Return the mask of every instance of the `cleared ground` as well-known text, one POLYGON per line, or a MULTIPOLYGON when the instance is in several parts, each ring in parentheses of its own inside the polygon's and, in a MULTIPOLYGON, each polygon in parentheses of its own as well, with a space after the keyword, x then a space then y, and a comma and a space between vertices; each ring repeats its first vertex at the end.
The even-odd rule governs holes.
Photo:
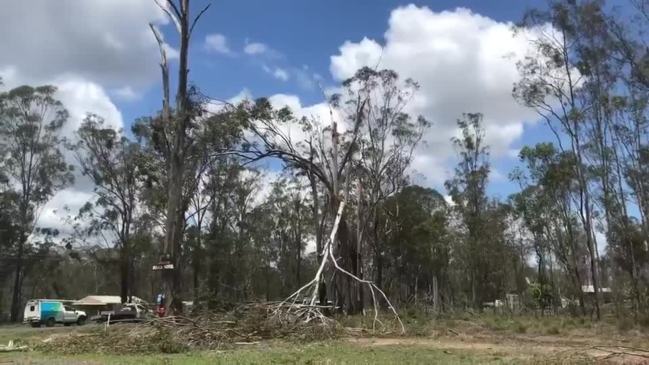
MULTIPOLYGON (((129 355, 87 353, 70 356, 33 351, 18 353, 0 353, 0 364, 233 364, 486 364, 649 364, 649 335, 639 326, 609 322, 593 323, 588 321, 565 318, 508 318, 486 317, 429 321, 408 320, 409 336, 398 336, 390 333, 380 336, 362 335, 353 329, 354 323, 347 323, 350 335, 337 340, 308 343, 293 343, 285 341, 264 341, 256 343, 235 345, 228 349, 216 351, 196 351, 180 354, 163 354, 129 355)), ((61 327, 36 329, 20 326, 0 327, 0 344, 15 340, 31 344, 72 333, 78 335, 98 330, 98 326, 91 325, 82 327, 61 327)))

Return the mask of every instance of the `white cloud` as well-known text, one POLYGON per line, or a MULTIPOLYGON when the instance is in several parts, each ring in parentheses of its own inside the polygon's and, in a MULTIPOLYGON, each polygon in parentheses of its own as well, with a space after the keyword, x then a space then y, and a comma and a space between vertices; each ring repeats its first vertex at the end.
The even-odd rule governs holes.
POLYGON ((330 70, 333 77, 338 80, 343 80, 352 76, 359 69, 364 66, 377 67, 382 53, 382 47, 375 41, 364 37, 360 42, 356 43, 345 41, 343 45, 339 47, 339 55, 333 56, 331 58, 330 70))
POLYGON ((233 104, 237 104, 245 100, 252 100, 253 98, 252 94, 248 89, 244 88, 237 94, 229 99, 228 100, 229 103, 233 104))
POLYGON ((165 43, 164 42, 163 47, 166 53, 167 59, 170 60, 178 59, 179 57, 179 51, 171 46, 167 43, 165 43))
POLYGON ((278 108, 287 107, 296 112, 302 112, 302 106, 299 97, 295 95, 283 94, 274 94, 268 98, 271 104, 274 108, 278 108))
POLYGON ((131 86, 125 86, 114 90, 113 93, 116 96, 120 99, 126 101, 133 101, 141 99, 142 95, 134 90, 131 86))
POLYGON ((289 77, 289 75, 287 71, 283 69, 278 67, 273 71, 273 76, 277 79, 281 80, 282 81, 288 81, 289 77))
POLYGON ((58 87, 58 97, 68 110, 70 117, 62 133, 66 136, 71 136, 81 124, 87 113, 94 113, 104 118, 106 125, 118 129, 123 128, 123 122, 121 113, 112 102, 102 87, 92 82, 80 79, 63 79, 52 82, 58 87))
POLYGON ((149 22, 166 25, 168 19, 153 1, 109 0, 78 1, 74 0, 33 0, 7 2, 0 13, 0 34, 7 35, 0 38, 0 67, 16 65, 21 73, 35 79, 49 79, 54 75, 73 74, 108 87, 143 87, 158 79, 159 71, 154 67, 159 61, 159 54, 156 42, 148 26, 149 22))
POLYGON ((262 43, 256 42, 252 42, 254 43, 249 43, 244 47, 244 51, 246 54, 253 55, 261 54, 265 53, 269 50, 268 46, 262 43))
POLYGON ((94 194, 90 191, 79 191, 69 188, 57 192, 39 211, 37 226, 41 228, 57 228, 63 235, 72 233, 72 227, 68 226, 65 222, 66 217, 76 215, 79 209, 87 202, 93 199, 94 194))
POLYGON ((275 78, 282 81, 288 81, 290 77, 289 72, 283 68, 277 67, 272 68, 264 64, 262 68, 265 72, 269 74, 275 78))
POLYGON ((456 120, 465 112, 480 112, 484 114, 484 126, 493 157, 506 156, 512 143, 522 136, 525 121, 536 121, 536 115, 530 110, 519 105, 511 95, 512 86, 519 76, 515 63, 533 49, 528 40, 534 37, 534 32, 525 32, 515 38, 512 32, 512 24, 499 22, 462 8, 451 11, 434 12, 427 8, 410 5, 392 10, 383 45, 375 40, 364 38, 358 42, 345 42, 340 48, 338 54, 331 57, 330 71, 335 79, 342 80, 352 76, 357 69, 363 66, 395 69, 402 78, 412 78, 422 86, 410 104, 409 110, 413 115, 422 114, 434 124, 425 136, 426 145, 421 147, 414 156, 413 169, 425 176, 428 184, 440 186, 452 170, 448 166, 455 155, 449 139, 456 134, 456 120))
POLYGON ((229 55, 233 54, 228 45, 226 37, 221 34, 215 33, 213 34, 209 34, 205 37, 204 46, 206 50, 224 54, 229 55))

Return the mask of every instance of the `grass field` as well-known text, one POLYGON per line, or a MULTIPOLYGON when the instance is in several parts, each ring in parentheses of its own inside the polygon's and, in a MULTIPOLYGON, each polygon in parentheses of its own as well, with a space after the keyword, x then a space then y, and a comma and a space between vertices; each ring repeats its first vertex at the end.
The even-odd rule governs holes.
POLYGON ((30 353, 11 354, 4 357, 0 354, 0 364, 131 364, 135 365, 154 364, 298 364, 429 364, 433 363, 454 364, 493 364, 512 363, 501 356, 473 351, 450 351, 428 346, 408 345, 365 346, 342 341, 331 341, 302 345, 294 345, 275 343, 259 345, 252 348, 235 349, 223 351, 199 352, 169 355, 146 355, 128 356, 91 354, 70 356, 55 356, 50 354, 30 353))
MULTIPOLYGON (((55 350, 45 353, 37 351, 0 353, 0 364, 70 364, 74 365, 87 364, 296 364, 595 364, 649 364, 649 337, 646 331, 634 323, 621 325, 610 320, 594 323, 587 320, 559 317, 510 317, 490 316, 466 317, 433 320, 408 318, 407 325, 409 332, 405 337, 387 333, 380 336, 348 336, 335 340, 306 343, 295 343, 283 340, 262 341, 258 343, 235 345, 219 351, 191 351, 178 354, 147 354, 125 355, 110 353, 84 353, 73 355, 63 355, 55 350)), ((66 336, 71 333, 79 336, 101 330, 99 326, 90 325, 82 327, 33 328, 20 326, 0 326, 0 344, 11 340, 33 345, 57 336, 66 336)), ((362 320, 347 319, 345 326, 350 327, 361 324, 362 320)))

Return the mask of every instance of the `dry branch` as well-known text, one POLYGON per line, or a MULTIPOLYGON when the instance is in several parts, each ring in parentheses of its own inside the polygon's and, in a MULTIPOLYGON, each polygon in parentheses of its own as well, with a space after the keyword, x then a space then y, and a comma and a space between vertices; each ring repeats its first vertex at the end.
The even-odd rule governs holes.
POLYGON ((348 276, 358 283, 367 285, 372 296, 374 315, 372 330, 376 330, 376 323, 383 324, 378 318, 379 312, 379 303, 376 296, 376 292, 380 293, 381 297, 385 300, 389 308, 400 325, 402 334, 405 333, 405 327, 396 310, 382 290, 371 281, 362 279, 342 268, 338 263, 333 251, 333 245, 344 210, 346 204, 344 200, 340 202, 329 239, 326 243, 322 253, 322 260, 316 273, 313 279, 289 296, 275 307, 274 315, 280 318, 285 317, 301 318, 306 324, 316 319, 324 323, 331 320, 320 311, 325 308, 332 308, 328 306, 316 305, 316 301, 325 267, 328 265, 333 265, 334 270, 348 276), (301 294, 311 290, 310 299, 307 304, 296 303, 301 294))

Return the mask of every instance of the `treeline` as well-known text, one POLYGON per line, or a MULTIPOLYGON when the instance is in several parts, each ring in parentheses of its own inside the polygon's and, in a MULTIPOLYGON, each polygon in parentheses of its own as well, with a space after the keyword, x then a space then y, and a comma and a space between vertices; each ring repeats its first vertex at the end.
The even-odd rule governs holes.
MULTIPOLYGON (((409 174, 414 151, 421 145, 430 121, 408 113, 408 103, 419 87, 413 80, 402 80, 394 71, 363 68, 341 85, 341 92, 328 98, 329 117, 298 117, 286 108, 274 108, 267 99, 217 105, 187 83, 189 46, 192 25, 188 0, 173 2, 171 15, 179 19, 180 51, 175 106, 171 99, 168 64, 159 31, 152 27, 161 45, 163 100, 160 113, 134 121, 130 131, 114 130, 97 115, 89 115, 71 137, 60 135, 68 116, 53 87, 20 87, 0 93, 0 313, 8 310, 13 321, 20 318, 25 300, 34 297, 76 298, 89 294, 120 294, 124 302, 133 295, 149 300, 164 291, 170 310, 181 310, 183 300, 194 300, 194 307, 209 308, 247 301, 283 299, 312 279, 322 257, 340 207, 344 203, 333 244, 334 255, 340 267, 357 278, 375 282, 397 306, 425 306, 435 312, 482 307, 511 293, 518 294, 526 308, 558 309, 568 303, 574 314, 600 316, 606 298, 617 314, 645 315, 649 291, 649 216, 649 145, 647 140, 648 60, 645 31, 649 22, 649 1, 633 0, 632 16, 597 1, 552 0, 546 9, 530 11, 517 30, 533 37, 534 52, 519 63, 520 81, 513 88, 513 97, 537 111, 556 140, 521 149, 519 166, 509 176, 521 190, 503 201, 488 197, 490 158, 481 113, 467 113, 458 119, 458 137, 453 139, 459 161, 443 192, 410 184, 409 174), (39 211, 57 192, 75 183, 93 185, 93 199, 56 227, 38 227, 39 211), (153 264, 173 264, 173 270, 152 271, 153 264)), ((328 266, 319 287, 319 302, 331 302, 350 315, 372 307, 373 296, 361 282, 328 266)))

